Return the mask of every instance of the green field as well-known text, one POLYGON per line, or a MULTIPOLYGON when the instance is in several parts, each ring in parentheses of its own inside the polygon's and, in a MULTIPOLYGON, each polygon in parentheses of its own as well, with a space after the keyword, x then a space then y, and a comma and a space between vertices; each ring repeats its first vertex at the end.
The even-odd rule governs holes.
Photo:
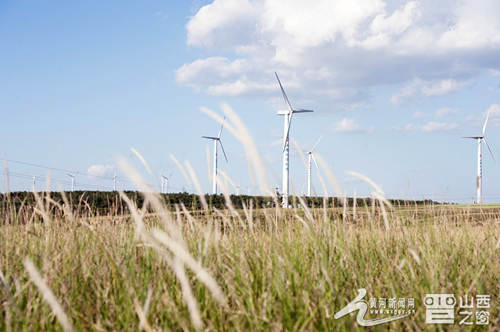
MULTIPOLYGON (((0 331, 52 331, 64 330, 93 331, 126 331, 142 329, 149 331, 205 330, 214 331, 347 331, 361 328, 356 320, 357 311, 335 320, 334 315, 357 297, 359 288, 367 289, 366 301, 373 299, 414 299, 414 313, 399 320, 367 328, 374 331, 453 330, 498 330, 500 326, 499 310, 500 260, 500 215, 496 206, 479 208, 470 206, 442 205, 416 206, 409 203, 398 206, 357 207, 355 216, 353 207, 284 210, 278 207, 257 207, 246 201, 244 210, 210 208, 199 213, 193 213, 178 206, 179 212, 172 212, 156 194, 146 194, 143 201, 153 213, 136 210, 133 201, 128 202, 132 213, 97 217, 70 204, 65 206, 40 198, 38 206, 10 212, 27 223, 2 223, 0 235, 1 306, 0 315, 0 331), (454 324, 426 325, 426 308, 423 302, 426 294, 453 294, 456 300, 454 324), (469 321, 474 325, 462 326, 458 299, 466 296, 491 295, 488 325, 476 325, 475 312, 469 321)), ((367 312, 365 321, 394 316, 367 312)))

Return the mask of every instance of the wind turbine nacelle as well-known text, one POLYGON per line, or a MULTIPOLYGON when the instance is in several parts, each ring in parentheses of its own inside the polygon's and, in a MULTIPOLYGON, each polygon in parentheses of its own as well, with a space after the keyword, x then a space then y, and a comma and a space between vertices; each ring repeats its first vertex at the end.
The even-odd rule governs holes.
MULTIPOLYGON (((295 109, 294 110, 293 108, 292 113, 307 113, 314 112, 313 110, 295 109)), ((277 112, 278 115, 287 115, 291 113, 289 110, 282 110, 277 112)))

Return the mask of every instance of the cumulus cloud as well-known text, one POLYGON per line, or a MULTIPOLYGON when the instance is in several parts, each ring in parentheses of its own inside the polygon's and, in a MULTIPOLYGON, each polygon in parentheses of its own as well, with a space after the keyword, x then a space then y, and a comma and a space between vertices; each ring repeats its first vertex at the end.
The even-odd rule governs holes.
POLYGON ((430 97, 442 96, 461 89, 465 84, 467 82, 461 81, 456 81, 451 79, 443 80, 436 82, 425 82, 419 78, 415 78, 412 83, 400 89, 400 91, 391 97, 391 102, 396 105, 400 105, 409 102, 419 102, 424 99, 430 97))
POLYGON ((457 109, 445 108, 441 108, 435 112, 435 117, 438 118, 444 117, 450 115, 454 115, 458 113, 458 111, 457 109))
POLYGON ((396 125, 389 128, 391 130, 398 132, 411 132, 419 129, 419 127, 414 125, 415 124, 407 124, 403 126, 401 125, 396 125))
POLYGON ((89 178, 102 177, 106 177, 110 172, 114 170, 115 166, 113 165, 92 165, 92 166, 88 168, 87 173, 89 178))
POLYGON ((480 115, 476 114, 472 114, 467 116, 462 119, 462 122, 475 127, 483 129, 484 124, 488 113, 490 114, 488 122, 488 127, 492 126, 493 127, 500 127, 500 104, 494 103, 486 110, 480 115))
POLYGON ((373 126, 368 128, 359 125, 355 119, 354 119, 345 118, 340 121, 336 122, 332 125, 331 130, 335 133, 372 133, 373 131, 373 126))
POLYGON ((500 44, 500 2, 487 0, 445 0, 437 2, 428 1, 336 0, 216 0, 200 8, 187 24, 187 45, 211 52, 216 56, 208 56, 183 65, 175 72, 178 83, 212 95, 243 96, 253 93, 268 93, 275 90, 274 70, 283 73, 283 81, 299 82, 301 93, 310 93, 336 101, 346 99, 345 92, 354 95, 374 87, 391 85, 404 86, 390 99, 397 105, 445 95, 463 88, 467 81, 490 69, 493 76, 500 72, 500 59, 497 55, 500 44))
POLYGON ((425 114, 419 111, 416 111, 413 116, 414 118, 419 119, 420 119, 425 117, 425 114))
POLYGON ((500 104, 494 103, 496 104, 492 104, 485 113, 484 115, 486 118, 486 116, 489 112, 490 116, 489 119, 488 126, 500 127, 500 104))
POLYGON ((422 94, 428 97, 435 96, 441 96, 460 89, 464 84, 464 82, 460 82, 452 80, 453 79, 447 79, 449 80, 444 80, 438 83, 431 86, 423 86, 422 89, 422 94))
POLYGON ((186 27, 188 33, 187 44, 208 49, 225 50, 233 50, 241 46, 251 43, 254 30, 253 26, 257 24, 259 17, 258 11, 260 6, 255 2, 244 0, 216 0, 211 4, 204 6, 191 18, 186 27))
POLYGON ((454 123, 442 123, 431 121, 430 122, 423 126, 422 129, 423 132, 430 132, 451 133, 457 133, 462 131, 462 129, 458 124, 454 123))
POLYGON ((426 124, 422 126, 413 124, 399 125, 394 125, 388 129, 399 133, 420 132, 435 132, 449 134, 454 134, 462 132, 462 128, 458 124, 454 123, 448 123, 431 121, 426 124))

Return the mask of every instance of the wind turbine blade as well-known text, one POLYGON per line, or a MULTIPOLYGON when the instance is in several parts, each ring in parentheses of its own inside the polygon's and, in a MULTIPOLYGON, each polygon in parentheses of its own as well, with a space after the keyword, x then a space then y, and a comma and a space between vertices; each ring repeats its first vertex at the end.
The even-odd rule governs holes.
POLYGON ((283 88, 277 73, 275 71, 275 74, 279 83, 283 96, 288 107, 290 112, 293 113, 292 108, 289 101, 283 88))
POLYGON ((172 175, 174 173, 171 173, 168 177, 167 179, 169 179, 172 175))
POLYGON ((312 153, 315 149, 321 139, 323 135, 318 139, 318 140, 312 149, 311 152, 312 153))
POLYGON ((222 149, 224 156, 226 160, 226 162, 228 162, 227 155, 226 157, 225 151, 222 144, 221 140, 220 139, 218 140, 222 149))
POLYGON ((223 127, 225 120, 226 117, 224 115, 223 121, 221 125, 220 132, 219 130, 218 137, 216 138, 220 138, 223 127))
POLYGON ((296 113, 300 113, 315 112, 312 110, 298 109, 294 109, 293 112, 296 113))
POLYGON ((478 139, 482 138, 482 136, 464 136, 466 137, 461 137, 463 138, 478 139))
POLYGON ((286 146, 286 142, 288 141, 288 137, 290 134, 290 127, 292 120, 292 116, 290 113, 290 121, 288 121, 288 128, 286 132, 286 136, 285 141, 283 144, 283 152, 285 152, 286 146))
POLYGON ((488 149, 490 153, 490 154, 492 157, 496 165, 496 161, 494 157, 490 148, 489 147, 485 138, 483 138, 484 141, 486 146, 488 149))
POLYGON ((283 148, 283 152, 285 151, 286 147, 286 143, 289 139, 289 135, 291 124, 291 122, 293 113, 294 112, 290 113, 290 116, 287 128, 287 132, 283 148))
POLYGON ((484 127, 483 125, 483 129, 482 136, 484 137, 487 124, 490 113, 491 112, 488 112, 485 122, 484 127))
POLYGON ((67 175, 73 178, 74 176, 68 173, 67 174, 67 175))
POLYGON ((217 140, 219 138, 216 137, 202 136, 202 138, 213 140, 217 140))
POLYGON ((311 153, 311 156, 318 172, 319 173, 320 171, 317 163, 313 153, 311 153))

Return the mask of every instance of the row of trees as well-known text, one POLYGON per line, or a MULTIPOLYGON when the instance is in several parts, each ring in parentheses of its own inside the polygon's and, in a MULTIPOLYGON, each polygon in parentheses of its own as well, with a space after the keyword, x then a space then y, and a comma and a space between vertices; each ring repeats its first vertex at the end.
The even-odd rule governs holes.
MULTIPOLYGON (((119 192, 97 191, 76 191, 64 193, 71 207, 72 211, 86 211, 87 214, 96 215, 104 215, 127 214, 128 210, 126 204, 120 197, 119 192)), ((32 207, 36 206, 36 199, 34 193, 30 192, 14 192, 7 194, 0 194, 1 210, 3 212, 13 209, 17 211, 22 207, 32 207)), ((202 209, 199 195, 184 193, 159 194, 166 206, 172 210, 176 209, 174 205, 183 203, 188 210, 193 211, 202 209)), ((229 195, 235 209, 242 209, 244 204, 248 204, 251 202, 254 207, 272 207, 276 204, 272 196, 229 195)), ((326 199, 322 197, 302 197, 302 200, 310 207, 323 207, 325 203, 328 208, 337 207, 341 207, 345 198, 330 197, 326 199)), ((210 195, 206 194, 205 198, 210 208, 224 209, 226 206, 226 201, 223 195, 210 195)), ((143 208, 144 197, 139 191, 125 191, 124 194, 128 196, 139 208, 143 208)), ((359 207, 370 207, 374 204, 374 200, 370 198, 357 198, 355 204, 359 207)), ((50 192, 50 198, 57 203, 63 206, 64 202, 61 192, 50 192)), ((412 201, 412 205, 434 204, 430 199, 423 201, 412 201)), ((290 196, 290 204, 300 207, 300 202, 296 197, 290 196)), ((393 204, 397 206, 404 206, 406 202, 399 200, 388 200, 393 204)), ((349 197, 345 200, 349 206, 353 206, 354 202, 353 198, 349 197)), ((39 196, 47 195, 39 192, 39 196)), ((281 200, 277 200, 278 204, 281 200)))

